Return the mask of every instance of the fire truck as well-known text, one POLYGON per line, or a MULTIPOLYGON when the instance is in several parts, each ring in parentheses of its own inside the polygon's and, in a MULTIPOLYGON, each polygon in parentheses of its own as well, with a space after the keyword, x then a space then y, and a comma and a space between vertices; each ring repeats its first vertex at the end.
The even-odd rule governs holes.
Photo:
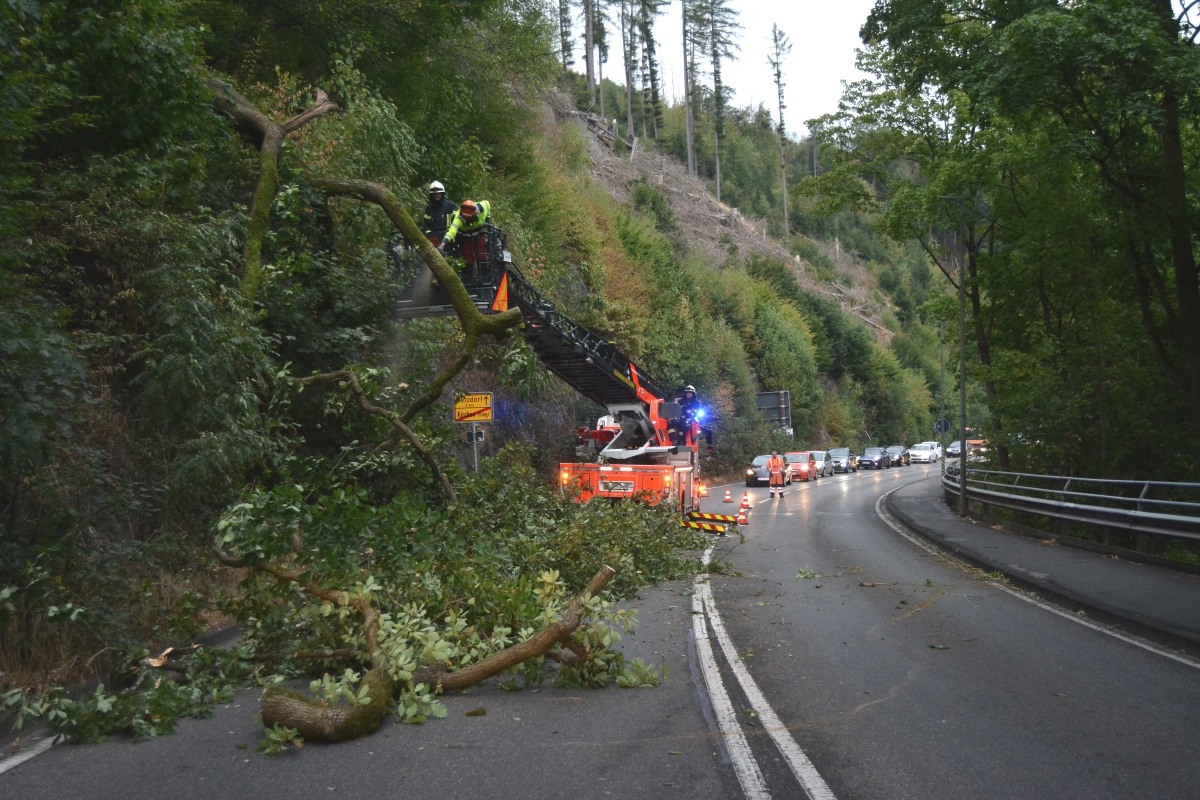
MULTIPOLYGON (((469 263, 459 275, 479 310, 498 313, 515 306, 522 311, 524 335, 543 364, 563 381, 608 411, 593 428, 579 429, 575 462, 560 464, 558 481, 562 490, 574 494, 582 503, 594 498, 621 499, 638 497, 651 504, 667 503, 683 513, 699 511, 701 490, 699 436, 702 428, 697 420, 684 418, 679 404, 670 399, 662 387, 615 347, 598 334, 573 322, 536 290, 513 263, 501 229, 485 225, 487 259, 469 263)), ((443 291, 428 281, 428 268, 401 244, 389 246, 389 255, 396 270, 410 270, 408 286, 419 288, 402 296, 400 316, 452 315, 453 309, 443 291)))

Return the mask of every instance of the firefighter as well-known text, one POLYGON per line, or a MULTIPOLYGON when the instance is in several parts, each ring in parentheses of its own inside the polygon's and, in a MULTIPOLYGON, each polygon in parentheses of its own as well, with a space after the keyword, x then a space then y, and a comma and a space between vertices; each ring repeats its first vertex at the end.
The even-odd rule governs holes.
POLYGON ((697 423, 705 438, 707 452, 712 453, 712 431, 701 421, 704 413, 696 393, 695 387, 689 384, 685 386, 681 397, 675 399, 681 410, 681 415, 677 422, 677 429, 682 439, 686 439, 687 433, 691 430, 693 423, 697 423))
POLYGON ((777 490, 781 497, 784 490, 784 482, 783 477, 785 466, 785 461, 777 450, 772 450, 770 456, 767 461, 767 468, 769 480, 770 494, 771 498, 775 498, 777 490))
POLYGON ((422 232, 436 248, 440 245, 453 216, 457 210, 456 204, 446 198, 444 185, 438 181, 432 181, 428 188, 429 201, 424 210, 422 220, 422 232))
POLYGON ((490 221, 491 204, 488 200, 476 201, 465 199, 454 214, 438 249, 443 252, 461 237, 460 253, 469 266, 481 262, 486 263, 488 259, 486 231, 485 227, 490 221))

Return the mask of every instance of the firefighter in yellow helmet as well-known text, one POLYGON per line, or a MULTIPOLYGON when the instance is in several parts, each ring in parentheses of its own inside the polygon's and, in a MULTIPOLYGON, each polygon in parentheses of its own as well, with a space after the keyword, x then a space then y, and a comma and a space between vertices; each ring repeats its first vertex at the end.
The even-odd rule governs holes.
POLYGON ((460 204, 449 225, 438 249, 444 253, 449 246, 459 242, 461 255, 468 265, 478 262, 487 262, 488 258, 485 227, 491 220, 491 204, 488 200, 476 201, 465 199, 460 204))

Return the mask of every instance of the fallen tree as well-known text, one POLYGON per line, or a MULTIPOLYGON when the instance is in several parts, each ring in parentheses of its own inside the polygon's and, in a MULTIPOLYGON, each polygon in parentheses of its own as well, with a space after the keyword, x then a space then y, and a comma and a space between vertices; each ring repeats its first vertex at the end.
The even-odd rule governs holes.
MULTIPOLYGON (((334 705, 286 688, 274 686, 265 690, 261 704, 262 721, 265 727, 280 726, 295 729, 304 740, 330 743, 343 741, 369 734, 378 728, 388 711, 398 684, 376 645, 372 647, 371 667, 362 680, 366 688, 365 703, 334 705)), ((572 598, 558 621, 545 627, 532 637, 509 647, 463 669, 448 672, 444 666, 426 668, 414 674, 411 683, 431 685, 437 692, 462 690, 498 675, 525 661, 552 653, 552 649, 564 643, 581 624, 586 601, 601 592, 616 573, 611 567, 605 566, 593 578, 581 594, 572 598)), ((343 593, 331 593, 318 587, 305 586, 304 590, 319 597, 335 598, 355 606, 363 616, 363 627, 366 640, 373 645, 377 644, 378 616, 369 604, 343 593)), ((283 580, 300 582, 300 577, 265 565, 258 566, 283 580)))
MULTIPOLYGON (((598 597, 618 572, 606 565, 593 575, 582 592, 566 600, 558 569, 543 569, 537 578, 510 580, 516 564, 528 569, 547 559, 543 545, 511 554, 512 563, 494 570, 513 599, 495 602, 499 618, 467 622, 460 612, 463 586, 415 602, 399 585, 433 572, 437 585, 470 583, 441 573, 447 543, 417 544, 429 538, 479 529, 435 452, 437 439, 427 441, 414 424, 416 417, 440 398, 449 382, 474 360, 480 336, 502 339, 522 320, 518 309, 486 316, 477 309, 455 271, 430 244, 395 194, 379 182, 316 174, 302 165, 303 182, 327 197, 361 201, 377 207, 412 246, 449 296, 462 333, 457 350, 402 411, 387 408, 365 389, 357 367, 286 380, 299 389, 318 387, 346 392, 360 411, 385 423, 384 440, 369 450, 377 454, 403 445, 416 454, 440 496, 440 507, 426 510, 418 526, 407 521, 424 505, 421 497, 368 498, 354 486, 359 474, 348 464, 345 480, 326 474, 324 491, 285 485, 252 492, 250 499, 230 508, 218 526, 218 556, 226 566, 250 568, 245 615, 260 632, 248 635, 255 656, 293 665, 310 658, 313 666, 344 668, 343 679, 327 677, 308 694, 273 685, 262 695, 263 726, 311 741, 341 742, 374 732, 394 705, 431 706, 440 692, 458 690, 548 659, 584 675, 591 686, 623 663, 607 646, 620 637, 606 626, 614 618, 630 627, 633 615, 611 611, 598 597), (589 614, 592 628, 604 630, 600 645, 579 628, 589 614), (396 541, 405 542, 404 529, 411 552, 396 552, 396 541), (273 626, 289 635, 263 633, 273 626)), ((285 138, 312 120, 339 110, 321 91, 307 110, 282 123, 274 122, 228 84, 213 82, 215 108, 233 119, 259 150, 259 172, 249 212, 242 295, 253 304, 266 274, 263 259, 285 138)), ((619 547, 581 559, 572 528, 595 529, 597 509, 582 509, 553 491, 540 501, 528 487, 541 481, 507 466, 497 472, 520 499, 506 505, 488 488, 481 515, 505 543, 523 540, 538 527, 566 532, 567 560, 582 564, 629 560, 619 547), (524 514, 522 505, 546 501, 548 507, 524 514)), ((472 602, 487 605, 486 569, 476 562, 467 570, 474 578, 472 602)), ((670 537, 639 535, 634 524, 624 531, 638 541, 670 547, 670 537)), ((652 510, 634 512, 644 531, 659 526, 652 510)), ((464 541, 464 551, 478 545, 477 534, 464 541)))

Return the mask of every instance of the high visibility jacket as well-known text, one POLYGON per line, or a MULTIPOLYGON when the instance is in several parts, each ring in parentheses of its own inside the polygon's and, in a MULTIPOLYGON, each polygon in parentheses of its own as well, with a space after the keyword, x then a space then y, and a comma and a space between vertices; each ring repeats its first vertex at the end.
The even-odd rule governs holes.
POLYGON ((443 239, 445 243, 453 242, 460 232, 466 234, 474 233, 482 229, 489 220, 490 214, 490 201, 476 201, 477 214, 473 222, 468 223, 461 215, 461 209, 455 212, 443 239))
POLYGON ((767 463, 767 469, 769 473, 782 473, 786 462, 781 456, 775 455, 768 458, 767 463))

